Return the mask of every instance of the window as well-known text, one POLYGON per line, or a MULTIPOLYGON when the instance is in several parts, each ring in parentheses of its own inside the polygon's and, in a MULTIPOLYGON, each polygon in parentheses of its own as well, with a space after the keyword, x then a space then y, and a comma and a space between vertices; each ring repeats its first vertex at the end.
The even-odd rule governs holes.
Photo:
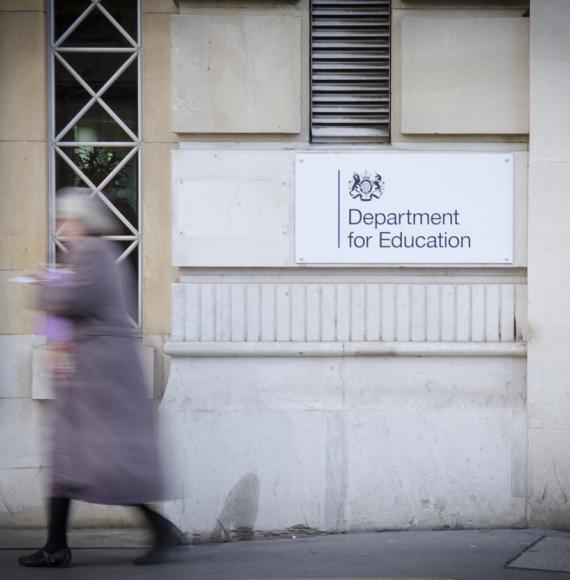
POLYGON ((390 0, 311 0, 311 141, 316 142, 373 142, 384 143, 390 141, 390 0))
MULTIPOLYGON (((139 287, 140 232, 139 201, 140 133, 139 103, 140 87, 140 37, 139 4, 137 0, 49 0, 49 84, 50 262, 56 262, 68 251, 65 240, 55 228, 54 210, 56 193, 65 187, 83 187, 89 189, 93 198, 103 205, 116 225, 114 235, 104 236, 121 245, 118 262, 131 262, 139 287)), ((139 316, 138 289, 131 316, 136 320, 139 316)))

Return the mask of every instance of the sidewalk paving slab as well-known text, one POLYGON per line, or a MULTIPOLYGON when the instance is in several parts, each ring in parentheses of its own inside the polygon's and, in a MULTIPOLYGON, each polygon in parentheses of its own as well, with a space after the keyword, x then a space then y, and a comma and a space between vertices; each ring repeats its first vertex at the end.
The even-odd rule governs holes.
POLYGON ((508 564, 508 567, 522 569, 562 572, 570 573, 570 538, 564 537, 555 537, 546 535, 542 537, 536 542, 527 546, 523 552, 508 564))
POLYGON ((486 530, 409 531, 335 534, 293 539, 264 540, 184 546, 173 550, 167 562, 158 566, 141 567, 132 565, 132 560, 144 551, 145 535, 137 530, 74 530, 70 535, 70 545, 73 551, 73 565, 66 569, 32 569, 19 567, 17 557, 41 545, 44 534, 42 530, 0 531, 0 580, 32 580, 48 578, 52 580, 174 580, 555 580, 570 579, 570 573, 509 568, 507 564, 543 537, 570 540, 570 533, 539 529, 495 529, 486 530))

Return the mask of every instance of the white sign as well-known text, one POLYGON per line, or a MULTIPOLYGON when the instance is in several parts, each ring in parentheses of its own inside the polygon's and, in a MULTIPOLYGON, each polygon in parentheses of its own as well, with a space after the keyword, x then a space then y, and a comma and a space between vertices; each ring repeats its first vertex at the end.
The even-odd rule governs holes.
POLYGON ((513 262, 513 158, 512 154, 484 153, 358 153, 350 154, 296 154, 296 263, 495 263, 508 264, 513 262))

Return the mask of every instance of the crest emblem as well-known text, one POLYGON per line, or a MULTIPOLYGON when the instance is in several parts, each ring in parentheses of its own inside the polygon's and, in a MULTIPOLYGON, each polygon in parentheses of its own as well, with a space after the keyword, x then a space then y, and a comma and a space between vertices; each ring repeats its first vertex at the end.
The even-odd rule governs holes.
POLYGON ((360 198, 359 199, 365 202, 370 201, 375 198, 378 199, 384 194, 385 184, 380 174, 376 173, 372 175, 367 171, 361 172, 363 173, 354 172, 352 178, 348 183, 350 196, 354 199, 360 198))

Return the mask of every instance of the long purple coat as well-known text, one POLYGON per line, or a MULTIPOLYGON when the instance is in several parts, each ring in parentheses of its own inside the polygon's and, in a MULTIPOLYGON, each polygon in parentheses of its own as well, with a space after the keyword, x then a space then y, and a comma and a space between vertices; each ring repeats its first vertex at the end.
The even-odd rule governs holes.
POLYGON ((73 254, 71 266, 74 274, 71 282, 64 286, 43 285, 40 292, 40 309, 71 319, 74 326, 73 354, 76 368, 67 380, 55 380, 55 412, 54 416, 51 493, 75 499, 104 504, 137 504, 161 499, 162 495, 158 457, 155 420, 151 401, 148 397, 133 330, 126 313, 124 291, 109 243, 100 239, 89 237, 77 244, 73 254))

